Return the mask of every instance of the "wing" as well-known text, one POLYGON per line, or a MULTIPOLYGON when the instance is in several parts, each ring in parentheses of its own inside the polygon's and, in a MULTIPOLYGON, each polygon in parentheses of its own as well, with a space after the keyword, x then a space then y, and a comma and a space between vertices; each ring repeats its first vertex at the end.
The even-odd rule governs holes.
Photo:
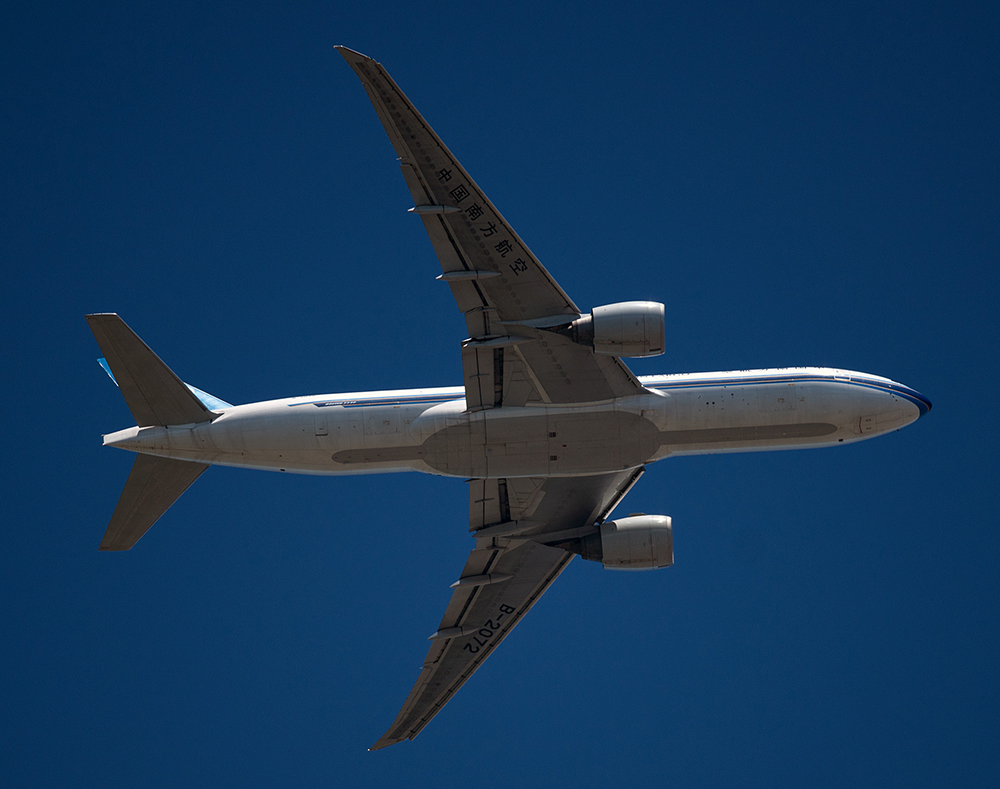
POLYGON ((531 384, 530 391, 518 392, 504 405, 522 405, 529 400, 560 403, 596 401, 636 393, 643 387, 618 357, 593 354, 592 350, 545 329, 568 324, 580 317, 579 309, 534 256, 378 62, 349 49, 337 48, 359 77, 398 155, 401 169, 414 201, 412 211, 421 217, 444 272, 438 279, 448 282, 467 323, 470 339, 465 346, 489 368, 497 360, 505 378, 526 378, 531 384))
POLYGON ((470 480, 470 529, 477 534, 476 544, 464 568, 437 631, 430 638, 432 642, 417 680, 391 728, 371 747, 375 750, 415 737, 426 726, 523 617, 571 560, 573 554, 545 543, 579 536, 593 529, 596 522, 605 519, 642 473, 642 468, 615 474, 575 478, 470 480))

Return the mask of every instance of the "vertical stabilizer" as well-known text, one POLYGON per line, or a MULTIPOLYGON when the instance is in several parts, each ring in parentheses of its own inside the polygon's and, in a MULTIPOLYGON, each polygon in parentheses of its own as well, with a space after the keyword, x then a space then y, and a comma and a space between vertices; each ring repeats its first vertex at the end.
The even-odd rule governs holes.
POLYGON ((139 454, 136 459, 109 524, 100 546, 101 551, 120 551, 130 549, 156 521, 208 467, 204 464, 139 454))

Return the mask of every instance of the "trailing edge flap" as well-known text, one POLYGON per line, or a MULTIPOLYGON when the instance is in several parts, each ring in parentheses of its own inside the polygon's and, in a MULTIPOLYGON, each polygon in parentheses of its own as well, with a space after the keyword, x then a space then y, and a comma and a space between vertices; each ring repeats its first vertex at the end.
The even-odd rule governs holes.
POLYGON ((210 421, 217 416, 205 406, 173 372, 117 315, 112 313, 86 316, 89 325, 104 355, 128 407, 139 426, 187 424, 210 421))
POLYGON ((120 551, 130 549, 180 496, 208 467, 204 464, 138 454, 101 543, 100 551, 120 551))

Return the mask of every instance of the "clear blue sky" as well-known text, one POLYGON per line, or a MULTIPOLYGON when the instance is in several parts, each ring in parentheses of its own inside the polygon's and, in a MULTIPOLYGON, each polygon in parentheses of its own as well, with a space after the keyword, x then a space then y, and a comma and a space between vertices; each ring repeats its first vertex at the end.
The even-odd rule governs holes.
POLYGON ((2 346, 4 550, 0 556, 0 776, 17 786, 750 786, 996 786, 1000 778, 997 438, 1000 132, 997 5, 858 2, 813 10, 805 4, 496 3, 233 4, 8 3, 0 29, 2 346), (578 560, 418 740, 368 754, 406 697, 468 550, 465 484, 421 474, 329 479, 211 468, 128 555, 96 551, 132 460, 100 445, 100 435, 132 424, 82 315, 116 310, 185 380, 234 403, 306 393, 459 384, 463 324, 411 205, 391 148, 357 78, 331 47, 342 43, 379 59, 567 292, 583 307, 636 298, 667 303, 668 354, 632 366, 639 374, 814 364, 883 374, 928 394, 935 410, 918 424, 879 440, 831 450, 669 460, 652 467, 623 507, 674 516, 676 566, 653 573, 614 573, 578 560))

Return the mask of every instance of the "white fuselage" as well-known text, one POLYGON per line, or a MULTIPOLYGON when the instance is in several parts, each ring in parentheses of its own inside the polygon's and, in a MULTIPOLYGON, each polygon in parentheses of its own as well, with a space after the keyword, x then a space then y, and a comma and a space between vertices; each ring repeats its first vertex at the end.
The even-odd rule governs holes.
POLYGON ((410 470, 466 478, 534 476, 578 476, 619 471, 675 455, 768 450, 828 446, 866 439, 910 424, 931 407, 928 401, 912 389, 878 376, 826 368, 780 369, 640 377, 647 391, 640 395, 599 402, 559 406, 542 403, 467 412, 462 387, 340 394, 274 400, 225 408, 214 421, 186 426, 134 427, 105 436, 104 444, 142 453, 204 463, 312 474, 353 474, 410 470))

